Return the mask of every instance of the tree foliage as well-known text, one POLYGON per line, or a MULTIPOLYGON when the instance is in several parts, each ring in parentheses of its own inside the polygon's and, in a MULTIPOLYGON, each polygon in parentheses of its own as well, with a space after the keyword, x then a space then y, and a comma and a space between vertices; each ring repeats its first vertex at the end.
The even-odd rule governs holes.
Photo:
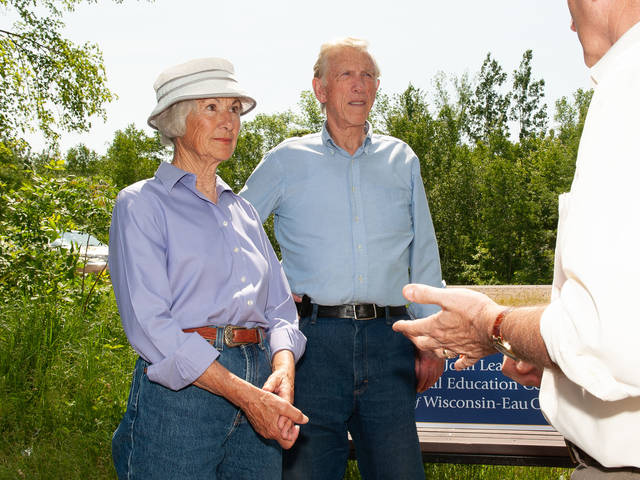
POLYGON ((0 139, 18 137, 27 132, 39 130, 45 138, 55 143, 61 131, 86 131, 91 125, 90 118, 95 115, 105 118, 104 104, 114 98, 107 86, 101 51, 97 46, 89 43, 77 45, 64 37, 62 16, 84 0, 0 0, 0 4, 9 14, 18 18, 9 29, 0 29, 0 139))
POLYGON ((150 136, 130 123, 124 130, 117 130, 102 162, 102 171, 119 190, 140 180, 152 177, 161 161, 169 157, 169 150, 161 143, 159 134, 157 132, 150 136))
POLYGON ((508 79, 499 63, 487 55, 478 75, 471 81, 466 74, 459 78, 447 78, 443 73, 435 77, 432 105, 428 103, 428 95, 410 84, 406 90, 387 101, 385 121, 380 130, 406 141, 420 158, 422 173, 438 241, 444 277, 448 283, 484 284, 491 283, 547 283, 551 282, 557 222, 557 196, 570 188, 581 131, 591 94, 578 89, 572 99, 562 98, 556 104, 556 128, 547 132, 548 119, 544 97, 544 81, 532 79, 532 51, 525 51, 519 68, 513 71, 513 89, 505 91, 508 79), (510 139, 509 131, 517 132, 517 141, 510 139))
POLYGON ((89 178, 56 175, 63 167, 62 162, 53 161, 42 175, 32 172, 19 188, 4 193, 1 198, 4 206, 0 220, 0 293, 17 292, 34 298, 45 294, 67 299, 69 283, 74 283, 77 264, 82 260, 77 253, 48 247, 64 231, 74 230, 89 232, 104 242, 108 241, 108 231, 115 192, 108 183, 93 181, 89 178))
POLYGON ((544 96, 544 88, 545 84, 544 80, 533 81, 531 63, 533 55, 532 50, 527 50, 524 54, 519 68, 513 72, 513 86, 512 90, 513 100, 513 104, 510 110, 509 118, 517 122, 519 127, 519 140, 522 142, 531 136, 544 134, 547 122, 546 104, 542 103, 544 96))
POLYGON ((65 159, 66 171, 71 174, 83 176, 89 176, 97 173, 100 169, 100 157, 97 152, 93 151, 83 144, 79 144, 68 150, 65 159))
POLYGON ((508 110, 511 94, 502 92, 503 86, 507 79, 507 75, 497 61, 489 53, 483 62, 473 94, 470 98, 468 120, 466 124, 466 131, 471 139, 476 142, 490 143, 491 137, 496 135, 502 137, 506 135, 507 129, 508 110))

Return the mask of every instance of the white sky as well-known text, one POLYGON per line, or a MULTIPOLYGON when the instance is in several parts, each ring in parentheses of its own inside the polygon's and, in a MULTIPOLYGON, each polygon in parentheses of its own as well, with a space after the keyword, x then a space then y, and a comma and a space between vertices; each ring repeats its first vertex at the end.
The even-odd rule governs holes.
MULTIPOLYGON (((195 58, 210 56, 224 56, 234 63, 239 82, 259 102, 255 113, 277 113, 296 106, 301 90, 310 89, 313 63, 322 42, 347 35, 366 38, 382 70, 381 87, 386 94, 401 93, 410 83, 430 92, 433 77, 439 71, 458 76, 466 71, 472 74, 478 72, 486 54, 490 51, 509 75, 517 68, 525 49, 533 49, 533 78, 545 78, 547 100, 552 105, 561 96, 570 95, 578 88, 589 88, 588 75, 576 34, 569 29, 570 17, 564 0, 335 0, 308 2, 297 0, 157 0, 153 2, 126 0, 121 4, 100 0, 97 4, 81 5, 77 11, 65 17, 69 37, 80 44, 86 41, 98 44, 102 50, 110 88, 119 98, 107 106, 108 120, 105 125, 97 118, 90 133, 64 135, 61 143, 62 151, 81 142, 103 154, 115 131, 133 123, 146 129, 146 118, 155 105, 155 95, 152 86, 158 74, 166 67, 195 58)), ((244 119, 253 119, 253 112, 244 119)))

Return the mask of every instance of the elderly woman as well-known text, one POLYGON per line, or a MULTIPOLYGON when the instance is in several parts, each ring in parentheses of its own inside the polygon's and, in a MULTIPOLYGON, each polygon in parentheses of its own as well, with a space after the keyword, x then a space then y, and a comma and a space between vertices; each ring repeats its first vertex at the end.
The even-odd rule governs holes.
POLYGON ((240 126, 240 116, 254 108, 256 102, 238 87, 232 64, 221 58, 194 60, 164 71, 154 85, 158 102, 147 122, 174 145, 173 162, 161 164, 153 178, 131 185, 120 192, 114 209, 110 234, 110 270, 123 327, 133 348, 140 355, 135 367, 126 412, 112 439, 113 457, 118 477, 130 479, 225 478, 281 478, 281 447, 289 448, 297 438, 299 426, 308 419, 292 405, 295 361, 303 354, 306 340, 297 327, 296 311, 286 279, 253 207, 236 194, 216 174, 216 167, 234 153, 240 126))

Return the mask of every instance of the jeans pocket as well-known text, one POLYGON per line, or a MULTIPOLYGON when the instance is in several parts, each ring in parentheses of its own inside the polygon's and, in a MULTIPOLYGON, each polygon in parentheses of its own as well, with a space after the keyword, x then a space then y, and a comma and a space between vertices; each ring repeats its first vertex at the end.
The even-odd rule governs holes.
POLYGON ((127 410, 129 410, 134 418, 137 413, 139 392, 143 381, 149 381, 145 370, 149 367, 150 363, 139 357, 135 365, 131 383, 129 396, 127 404, 127 410))

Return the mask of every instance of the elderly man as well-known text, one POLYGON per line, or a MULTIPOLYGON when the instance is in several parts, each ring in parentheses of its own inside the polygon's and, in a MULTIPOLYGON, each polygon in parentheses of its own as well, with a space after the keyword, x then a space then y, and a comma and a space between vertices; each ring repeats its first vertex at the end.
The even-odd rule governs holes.
MULTIPOLYGON (((293 291, 299 295, 300 328, 307 338, 306 353, 298 364, 295 389, 296 404, 311 420, 301 430, 297 445, 285 459, 284 478, 343 479, 349 448, 347 431, 351 433, 363 478, 424 478, 414 416, 416 389, 422 391, 436 381, 443 368, 443 361, 429 353, 416 356, 411 342, 390 328, 397 319, 409 318, 401 289, 408 278, 439 287, 442 281, 437 246, 421 176, 418 158, 406 144, 392 137, 374 134, 367 120, 379 83, 379 70, 364 41, 350 38, 323 45, 314 68, 313 89, 327 116, 322 132, 287 140, 267 154, 251 176, 240 194, 253 203, 263 221, 273 212, 276 237, 282 250, 283 266, 293 291)), ((410 312, 418 317, 435 312, 438 307, 410 305, 410 312)))
POLYGON ((515 359, 505 358, 503 373, 525 384, 541 384, 540 403, 545 415, 552 425, 566 437, 570 450, 578 465, 571 479, 640 478, 640 377, 636 352, 640 343, 640 320, 636 298, 640 289, 638 244, 640 217, 635 210, 638 205, 637 181, 640 177, 640 145, 637 140, 640 122, 640 0, 568 0, 573 26, 583 47, 585 63, 591 68, 594 92, 582 135, 574 180, 570 192, 561 196, 552 302, 547 307, 506 309, 480 294, 462 290, 435 290, 425 286, 407 285, 404 293, 409 300, 441 304, 443 312, 412 323, 398 323, 393 328, 406 334, 422 349, 432 349, 442 356, 460 356, 455 365, 458 370, 469 366, 481 357, 499 350, 515 359))

